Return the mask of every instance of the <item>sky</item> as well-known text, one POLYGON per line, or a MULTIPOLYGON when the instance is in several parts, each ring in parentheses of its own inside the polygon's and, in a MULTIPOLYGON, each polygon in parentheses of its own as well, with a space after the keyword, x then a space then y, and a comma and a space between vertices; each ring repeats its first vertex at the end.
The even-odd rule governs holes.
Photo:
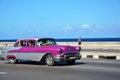
POLYGON ((85 38, 120 38, 120 0, 0 0, 0 39, 14 39, 30 37, 44 37, 63 38, 76 38, 80 37, 85 38))

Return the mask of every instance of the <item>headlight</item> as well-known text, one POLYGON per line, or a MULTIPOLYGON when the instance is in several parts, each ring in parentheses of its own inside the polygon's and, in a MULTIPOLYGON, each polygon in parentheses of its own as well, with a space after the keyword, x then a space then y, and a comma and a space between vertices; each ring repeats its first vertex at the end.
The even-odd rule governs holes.
POLYGON ((59 52, 61 55, 63 52, 63 51, 60 47, 59 52))
POLYGON ((80 53, 81 50, 81 47, 77 47, 77 49, 80 53))

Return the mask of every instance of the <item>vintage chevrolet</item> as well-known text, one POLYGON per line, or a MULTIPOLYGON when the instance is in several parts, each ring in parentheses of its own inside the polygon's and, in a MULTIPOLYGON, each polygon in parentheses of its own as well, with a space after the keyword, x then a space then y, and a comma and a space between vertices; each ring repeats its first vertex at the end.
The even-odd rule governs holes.
POLYGON ((14 64, 17 63, 17 62, 22 60, 23 61, 27 60, 32 61, 44 61, 48 66, 52 66, 57 62, 65 61, 67 64, 71 65, 75 63, 75 60, 77 60, 81 59, 80 49, 81 49, 79 46, 59 45, 56 44, 55 39, 51 38, 27 38, 23 39, 20 39, 15 42, 14 46, 8 46, 2 47, 2 52, 1 56, 5 59, 8 59, 10 63, 14 64))

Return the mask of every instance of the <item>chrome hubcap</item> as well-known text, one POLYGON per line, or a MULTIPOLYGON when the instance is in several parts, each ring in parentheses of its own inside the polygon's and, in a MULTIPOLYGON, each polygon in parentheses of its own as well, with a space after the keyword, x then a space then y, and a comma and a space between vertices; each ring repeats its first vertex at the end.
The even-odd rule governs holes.
POLYGON ((52 64, 53 62, 53 60, 51 56, 50 56, 48 57, 47 58, 47 64, 52 64))

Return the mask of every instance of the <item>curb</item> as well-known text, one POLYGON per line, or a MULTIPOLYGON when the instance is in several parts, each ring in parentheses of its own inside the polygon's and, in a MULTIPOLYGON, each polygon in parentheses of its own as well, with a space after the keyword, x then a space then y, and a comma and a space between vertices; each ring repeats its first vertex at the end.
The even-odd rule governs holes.
POLYGON ((96 59, 109 59, 116 60, 120 60, 120 56, 111 56, 107 55, 109 56, 101 55, 82 55, 82 59, 83 58, 96 59))

